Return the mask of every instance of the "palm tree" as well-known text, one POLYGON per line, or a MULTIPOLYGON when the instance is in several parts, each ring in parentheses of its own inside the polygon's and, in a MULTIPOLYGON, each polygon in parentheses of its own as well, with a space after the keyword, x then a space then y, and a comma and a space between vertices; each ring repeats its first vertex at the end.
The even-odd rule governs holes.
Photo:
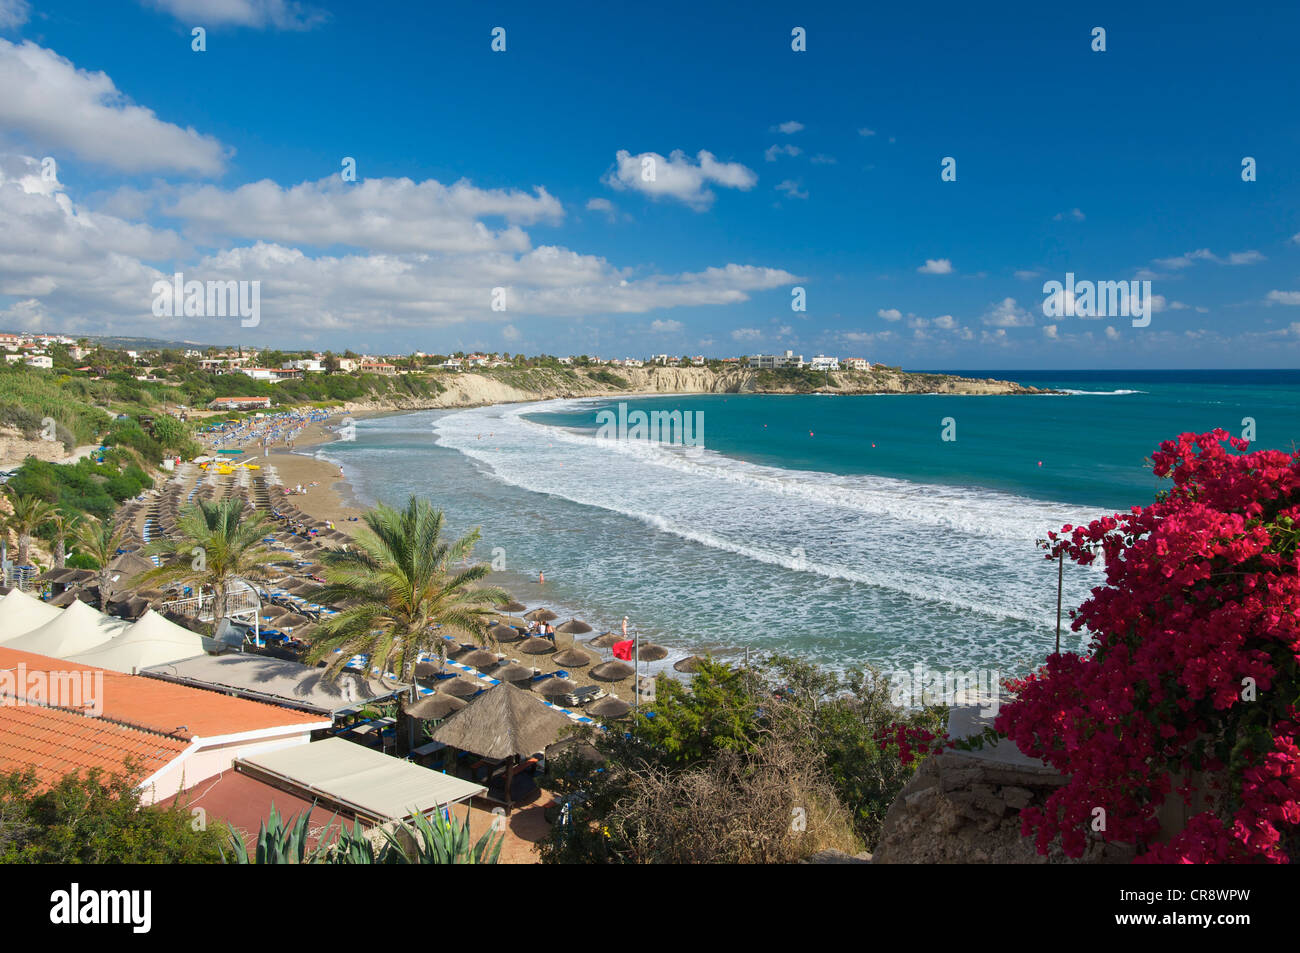
POLYGON ((52 505, 34 495, 21 495, 12 491, 8 491, 12 512, 7 519, 7 523, 17 537, 18 545, 18 565, 28 565, 30 550, 34 535, 38 527, 49 519, 54 511, 52 505))
POLYGON ((340 613, 322 624, 307 657, 311 664, 328 659, 327 677, 340 673, 352 655, 364 653, 381 672, 393 671, 401 681, 410 681, 419 653, 436 646, 442 648, 443 639, 432 630, 439 623, 445 633, 483 636, 495 606, 509 599, 500 588, 475 586, 491 569, 485 562, 453 571, 452 566, 469 558, 480 535, 476 528, 453 542, 443 540, 444 514, 412 495, 404 511, 381 505, 362 517, 366 527, 357 534, 353 548, 325 555, 327 585, 311 594, 316 601, 344 606, 340 613))
POLYGON ((99 602, 101 611, 106 610, 112 571, 109 565, 116 556, 125 537, 125 531, 110 521, 88 517, 77 525, 75 531, 75 540, 79 550, 92 558, 97 563, 98 569, 99 602))
POLYGON ((56 511, 50 515, 49 521, 53 527, 52 541, 53 545, 53 560, 54 568, 64 568, 66 560, 66 545, 69 538, 74 536, 77 527, 81 519, 80 514, 68 515, 60 511, 56 511))
POLYGON ((228 498, 214 501, 199 500, 181 510, 175 529, 169 538, 151 543, 143 549, 145 554, 162 556, 162 566, 141 575, 138 581, 182 582, 193 586, 198 596, 206 586, 214 592, 213 615, 214 624, 226 615, 231 588, 237 578, 263 582, 269 578, 268 563, 279 557, 262 542, 266 534, 265 515, 249 508, 242 499, 228 498))

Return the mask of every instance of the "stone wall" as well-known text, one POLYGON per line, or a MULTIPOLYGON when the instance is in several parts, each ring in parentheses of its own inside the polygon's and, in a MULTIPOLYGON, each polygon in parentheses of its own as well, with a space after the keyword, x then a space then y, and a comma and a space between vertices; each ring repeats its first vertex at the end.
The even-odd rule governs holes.
MULTIPOLYGON (((1047 856, 1038 855, 1032 838, 1021 837, 1020 809, 1030 805, 1042 805, 1053 790, 1065 783, 1061 775, 1045 763, 1025 756, 1007 740, 972 752, 951 750, 927 758, 887 812, 880 841, 872 857, 873 863, 1005 863, 1028 864, 1059 863, 1126 863, 1132 859, 1133 849, 1099 842, 1090 844, 1082 859, 1067 859, 1056 845, 1047 856)), ((954 709, 950 715, 949 736, 957 739, 977 733, 986 722, 979 709, 954 709)))

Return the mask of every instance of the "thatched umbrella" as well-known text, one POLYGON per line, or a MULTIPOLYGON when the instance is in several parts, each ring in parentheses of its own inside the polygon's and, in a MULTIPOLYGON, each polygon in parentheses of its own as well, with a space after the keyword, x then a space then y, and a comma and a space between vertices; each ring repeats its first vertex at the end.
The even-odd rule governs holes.
MULTIPOLYGON (((561 734, 572 726, 572 721, 562 713, 545 705, 535 696, 506 682, 490 689, 465 708, 454 714, 433 732, 432 738, 448 746, 492 760, 517 762, 544 750, 559 739, 561 734)), ((512 806, 511 793, 514 764, 507 768, 505 779, 506 809, 508 814, 512 806)))
POLYGON ((577 686, 573 681, 559 677, 543 679, 533 684, 532 690, 541 695, 548 698, 556 695, 569 694, 573 693, 577 686))
POLYGON ((535 669, 512 662, 497 669, 493 672, 493 677, 502 681, 519 682, 530 679, 535 673, 535 669))
POLYGON ((577 647, 573 646, 553 656, 553 661, 566 668, 581 668, 591 664, 596 661, 595 657, 577 647))
POLYGON ((518 647, 518 651, 524 654, 531 655, 539 655, 554 652, 556 648, 554 644, 547 639, 536 637, 530 637, 522 642, 518 647))
POLYGON ((632 705, 614 696, 609 696, 598 701, 585 709, 586 713, 603 718, 614 719, 623 717, 631 710, 632 705))
POLYGON ((581 620, 571 619, 555 628, 557 632, 572 634, 584 634, 593 631, 591 626, 581 620))
POLYGON ((152 561, 140 555, 133 553, 123 553, 109 563, 109 568, 116 574, 121 574, 126 580, 157 568, 152 561))
POLYGON ((498 623, 489 627, 487 631, 488 636, 496 642, 502 644, 507 644, 519 641, 526 637, 512 626, 503 625, 498 623))
POLYGON ((674 663, 673 667, 676 671, 689 674, 698 671, 700 665, 704 660, 703 656, 693 655, 674 663))
POLYGON ((419 720, 441 720, 466 707, 469 703, 463 699, 450 695, 438 693, 422 697, 418 702, 404 704, 403 711, 411 718, 419 720))
POLYGON ((414 670, 414 676, 416 680, 426 680, 434 678, 443 671, 445 665, 440 661, 421 661, 416 663, 414 670))
POLYGON ((293 628, 309 624, 312 620, 305 616, 294 612, 289 612, 276 621, 276 628, 293 628))
POLYGON ((500 660, 495 653, 482 649, 477 649, 457 659, 457 661, 481 670, 497 665, 500 660))
POLYGON ((464 676, 460 676, 442 683, 439 687, 439 692, 462 698, 470 698, 487 686, 482 681, 464 676))
POLYGON ((60 567, 46 572, 37 577, 38 581, 46 582, 54 584, 59 584, 63 582, 65 578, 70 577, 76 570, 72 567, 60 567))
POLYGON ((625 641, 625 639, 620 633, 611 632, 604 633, 596 638, 589 641, 589 645, 593 647, 602 649, 611 648, 616 642, 625 641))
POLYGON ((621 661, 614 660, 600 664, 591 670, 590 675, 598 680, 612 682, 620 681, 634 674, 634 668, 621 661))
POLYGON ((668 650, 661 646, 649 643, 644 643, 639 645, 638 652, 639 661, 644 662, 651 662, 660 660, 664 658, 668 655, 668 650))
POLYGON ((522 612, 526 609, 525 605, 516 601, 509 601, 500 605, 497 607, 508 613, 522 612))
POLYGON ((532 621, 541 622, 548 622, 558 618, 557 614, 546 608, 538 608, 526 614, 524 617, 532 621))

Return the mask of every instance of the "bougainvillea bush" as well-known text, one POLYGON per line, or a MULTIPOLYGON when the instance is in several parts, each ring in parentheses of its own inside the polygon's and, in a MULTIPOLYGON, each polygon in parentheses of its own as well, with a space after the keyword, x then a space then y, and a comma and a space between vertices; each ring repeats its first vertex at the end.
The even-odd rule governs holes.
POLYGON ((1040 807, 1022 811, 1023 834, 1034 835, 1041 854, 1058 838, 1067 856, 1080 857, 1090 835, 1137 846, 1139 862, 1288 862, 1300 846, 1300 676, 1300 561, 1297 556, 1300 515, 1300 454, 1264 450, 1247 453, 1247 443, 1217 430, 1166 441, 1153 456, 1155 474, 1174 482, 1153 504, 1052 534, 1045 544, 1049 560, 1061 554, 1083 565, 1103 556, 1106 580, 1074 614, 1073 628, 1092 635, 1087 654, 1053 654, 1038 671, 1010 686, 1018 697, 1003 707, 995 726, 1026 752, 1055 766, 1069 780, 1040 807), (1173 838, 1160 842, 1157 810, 1169 798, 1181 798, 1197 812, 1173 838))

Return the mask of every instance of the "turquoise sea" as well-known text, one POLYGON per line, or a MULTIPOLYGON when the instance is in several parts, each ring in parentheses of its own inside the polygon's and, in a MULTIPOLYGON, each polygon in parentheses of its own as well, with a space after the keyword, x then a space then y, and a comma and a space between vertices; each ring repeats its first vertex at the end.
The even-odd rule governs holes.
MULTIPOLYGON (((1034 545, 1047 531, 1148 502, 1159 487, 1146 460, 1162 439, 1219 426, 1239 436, 1253 422, 1257 446, 1290 449, 1300 441, 1300 371, 994 371, 961 372, 1067 391, 1052 396, 849 396, 697 395, 627 399, 625 411, 691 412, 703 425, 703 449, 600 437, 598 413, 617 409, 619 399, 573 400, 410 414, 358 422, 355 441, 329 444, 318 452, 342 464, 362 500, 400 503, 411 493, 429 496, 446 511, 454 528, 482 527, 480 558, 505 566, 500 581, 528 604, 544 600, 603 629, 616 626, 625 615, 641 634, 674 650, 667 662, 704 649, 726 657, 787 651, 839 668, 868 663, 892 672, 919 664, 941 670, 993 669, 1005 675, 1034 667, 1055 642, 1056 570, 1034 545)), ((1077 605, 1101 579, 1099 570, 1065 567, 1065 606, 1077 605)), ((1063 645, 1080 648, 1067 623, 1063 645)))

